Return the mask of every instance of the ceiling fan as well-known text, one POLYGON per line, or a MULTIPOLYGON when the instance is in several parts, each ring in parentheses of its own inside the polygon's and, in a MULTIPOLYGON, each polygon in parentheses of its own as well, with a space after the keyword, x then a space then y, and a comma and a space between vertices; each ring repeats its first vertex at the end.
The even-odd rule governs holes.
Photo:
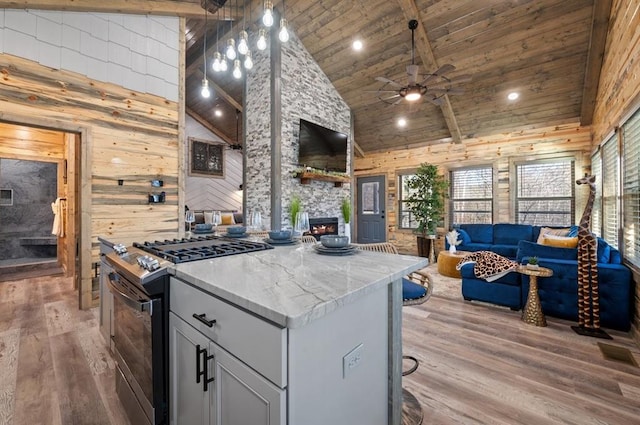
POLYGON ((376 77, 376 80, 385 84, 380 89, 376 91, 379 99, 386 103, 394 105, 398 104, 405 100, 409 102, 415 102, 424 97, 427 100, 437 105, 442 105, 444 95, 455 95, 464 93, 462 89, 451 87, 455 84, 470 81, 471 75, 462 75, 448 79, 446 75, 455 70, 455 66, 448 64, 443 65, 432 73, 422 75, 423 79, 418 82, 419 74, 419 66, 415 64, 415 38, 414 33, 418 26, 418 20, 410 20, 408 26, 412 34, 412 57, 411 64, 406 67, 408 78, 408 83, 404 85, 385 77, 376 77))

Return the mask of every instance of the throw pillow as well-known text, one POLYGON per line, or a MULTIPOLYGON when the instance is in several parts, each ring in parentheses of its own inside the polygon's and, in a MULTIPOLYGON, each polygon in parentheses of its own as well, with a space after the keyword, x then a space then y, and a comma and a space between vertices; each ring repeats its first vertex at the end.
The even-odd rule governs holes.
POLYGON ((204 214, 204 223, 207 224, 213 224, 213 211, 208 211, 210 212, 205 211, 204 214))
POLYGON ((543 244, 543 240, 546 235, 563 236, 568 236, 570 229, 568 228, 556 228, 542 227, 540 230, 539 236, 537 242, 537 243, 542 244, 543 244))
POLYGON ((577 248, 578 238, 576 237, 571 237, 551 235, 548 234, 543 237, 542 241, 542 245, 564 248, 577 248))
POLYGON ((564 236, 574 237, 578 235, 578 232, 579 226, 575 225, 572 225, 570 229, 568 234, 564 236))
POLYGON ((464 245, 471 243, 471 238, 467 232, 465 230, 461 229, 456 229, 459 234, 458 235, 458 240, 460 240, 463 246, 464 245))
POLYGON ((221 224, 224 225, 231 225, 235 224, 233 213, 221 213, 221 224))

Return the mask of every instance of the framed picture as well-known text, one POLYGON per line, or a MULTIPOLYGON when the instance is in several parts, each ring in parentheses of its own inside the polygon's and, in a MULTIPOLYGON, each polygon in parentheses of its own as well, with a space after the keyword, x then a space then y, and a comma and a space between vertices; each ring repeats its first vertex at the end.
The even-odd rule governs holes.
POLYGON ((207 141, 194 138, 189 138, 189 147, 190 157, 189 174, 193 176, 224 178, 224 143, 207 141))

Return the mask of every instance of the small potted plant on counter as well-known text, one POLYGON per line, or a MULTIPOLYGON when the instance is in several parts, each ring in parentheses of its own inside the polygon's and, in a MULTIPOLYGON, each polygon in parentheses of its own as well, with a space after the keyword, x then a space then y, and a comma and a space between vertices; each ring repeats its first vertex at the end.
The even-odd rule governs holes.
POLYGON ((539 269, 538 258, 539 257, 533 256, 528 258, 528 262, 526 266, 529 269, 535 270, 539 269))

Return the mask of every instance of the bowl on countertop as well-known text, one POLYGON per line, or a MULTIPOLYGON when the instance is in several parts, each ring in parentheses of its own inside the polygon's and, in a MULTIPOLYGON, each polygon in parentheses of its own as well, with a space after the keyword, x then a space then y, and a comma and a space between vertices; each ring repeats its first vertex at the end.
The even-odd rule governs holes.
POLYGON ((291 230, 281 230, 277 231, 270 231, 268 232, 270 240, 284 240, 291 239, 292 234, 291 230))
POLYGON ((194 229, 198 231, 210 231, 212 228, 212 224, 200 223, 199 224, 195 224, 195 225, 194 229))
POLYGON ((244 234, 246 231, 246 227, 242 226, 232 226, 234 227, 229 227, 226 229, 227 233, 232 234, 244 234))
POLYGON ((347 236, 331 235, 324 235, 320 237, 320 241, 323 246, 327 248, 341 248, 345 247, 349 245, 349 239, 347 236))

